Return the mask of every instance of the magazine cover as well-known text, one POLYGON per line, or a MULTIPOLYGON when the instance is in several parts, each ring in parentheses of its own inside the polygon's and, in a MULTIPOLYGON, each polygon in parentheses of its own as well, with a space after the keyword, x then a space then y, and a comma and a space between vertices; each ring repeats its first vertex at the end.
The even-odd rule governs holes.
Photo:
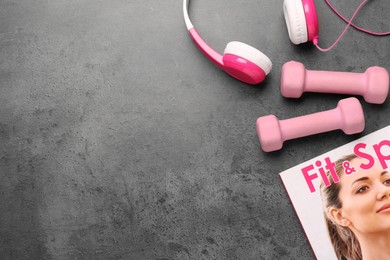
POLYGON ((315 255, 319 260, 340 259, 390 259, 390 174, 388 170, 390 163, 390 125, 375 132, 312 159, 280 173, 280 176, 315 255))

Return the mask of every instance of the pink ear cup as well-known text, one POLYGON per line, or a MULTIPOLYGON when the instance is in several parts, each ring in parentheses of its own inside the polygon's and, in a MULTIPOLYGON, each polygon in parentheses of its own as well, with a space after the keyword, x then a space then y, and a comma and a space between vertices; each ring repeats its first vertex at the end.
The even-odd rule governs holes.
POLYGON ((364 97, 365 101, 369 103, 380 104, 384 103, 389 93, 389 75, 386 69, 381 67, 376 66, 368 68, 364 73, 341 72, 325 71, 314 71, 305 69, 304 65, 299 62, 291 61, 285 63, 282 68, 281 77, 281 84, 280 88, 282 96, 289 98, 298 98, 305 92, 335 93, 340 94, 345 94, 360 95, 364 97))
POLYGON ((231 54, 224 54, 223 57, 223 63, 224 65, 223 70, 227 72, 230 75, 239 80, 248 84, 258 84, 264 80, 266 76, 265 72, 260 67, 253 63, 241 57, 231 54))
POLYGON ((223 60, 223 68, 227 73, 236 78, 240 80, 249 84, 257 84, 263 81, 268 73, 270 72, 272 67, 272 63, 269 58, 260 51, 253 47, 244 43, 236 41, 228 43, 224 51, 223 60))
POLYGON ((318 19, 315 5, 314 0, 302 0, 302 3, 305 15, 307 29, 308 37, 308 41, 312 41, 319 38, 319 34, 318 19))
POLYGON ((340 129, 346 134, 355 134, 363 131, 365 126, 365 121, 362 107, 358 99, 352 97, 350 98, 339 100, 338 106, 334 109, 284 120, 279 120, 273 115, 269 115, 257 118, 256 127, 261 147, 265 152, 269 152, 281 149, 284 141, 292 139, 330 131, 340 129))

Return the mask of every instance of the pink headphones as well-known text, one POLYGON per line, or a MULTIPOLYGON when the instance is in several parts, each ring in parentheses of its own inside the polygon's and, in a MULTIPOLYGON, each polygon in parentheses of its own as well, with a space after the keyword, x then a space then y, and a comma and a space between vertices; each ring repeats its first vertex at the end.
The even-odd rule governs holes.
POLYGON ((194 27, 189 18, 188 9, 189 0, 183 0, 183 11, 185 23, 188 31, 194 42, 205 55, 209 59, 215 64, 230 75, 239 80, 249 84, 257 84, 263 81, 270 72, 272 67, 272 62, 265 54, 253 47, 244 43, 237 41, 229 42, 225 48, 223 56, 209 46, 201 37, 194 27))
MULTIPOLYGON (((260 51, 244 43, 236 41, 229 42, 226 47, 223 56, 209 46, 201 37, 194 27, 189 18, 188 11, 189 0, 183 0, 183 11, 185 23, 188 31, 195 43, 206 56, 212 62, 232 76, 239 80, 249 84, 257 84, 263 81, 270 72, 272 67, 272 62, 267 56, 260 51)), ((323 49, 318 45, 319 31, 318 20, 314 0, 284 0, 283 6, 283 10, 290 40, 295 44, 299 44, 311 41, 320 51, 329 51, 334 47, 344 34, 350 25, 360 31, 377 36, 385 36, 390 35, 390 32, 386 32, 380 33, 368 31, 353 24, 352 21, 359 11, 368 0, 363 0, 349 20, 345 18, 335 10, 328 0, 324 0, 336 14, 348 24, 337 39, 330 47, 323 49)))

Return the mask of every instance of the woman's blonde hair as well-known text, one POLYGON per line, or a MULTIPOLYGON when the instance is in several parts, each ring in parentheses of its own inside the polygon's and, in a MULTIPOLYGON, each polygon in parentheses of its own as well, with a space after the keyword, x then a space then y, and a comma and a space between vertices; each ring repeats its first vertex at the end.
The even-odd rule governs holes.
MULTIPOLYGON (((329 211, 331 207, 338 208, 342 208, 342 203, 339 197, 339 193, 341 188, 340 182, 336 183, 334 182, 333 178, 329 177, 330 173, 328 171, 327 176, 330 183, 328 187, 322 183, 320 187, 321 189, 321 195, 324 207, 324 215, 326 224, 331 242, 336 253, 337 258, 340 260, 362 260, 362 255, 361 250, 359 242, 353 232, 347 227, 342 226, 337 224, 329 215, 329 211)), ((344 156, 335 162, 335 170, 339 178, 344 171, 343 162, 352 160, 358 157, 354 154, 344 156)))

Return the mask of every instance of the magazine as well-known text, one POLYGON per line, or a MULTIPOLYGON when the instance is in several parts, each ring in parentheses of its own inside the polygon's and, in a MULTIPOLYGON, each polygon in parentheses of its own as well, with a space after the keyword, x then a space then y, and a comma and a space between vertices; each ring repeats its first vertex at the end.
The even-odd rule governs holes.
MULTIPOLYGON (((346 250, 348 254, 362 254, 366 256, 371 253, 367 246, 379 253, 389 253, 390 243, 386 238, 377 238, 373 234, 387 234, 387 238, 390 238, 390 174, 388 170, 390 163, 390 126, 381 129, 282 172, 280 176, 313 251, 318 260, 342 259, 346 250), (384 240, 387 248, 381 251, 380 245, 384 240), (370 240, 365 236, 365 232, 371 235, 370 240), (381 241, 381 243, 369 244, 376 241, 381 241), (366 216, 372 219, 365 220, 366 216), (364 223, 372 225, 367 227, 364 223)), ((360 258, 351 256, 347 259, 358 259, 360 258)))

